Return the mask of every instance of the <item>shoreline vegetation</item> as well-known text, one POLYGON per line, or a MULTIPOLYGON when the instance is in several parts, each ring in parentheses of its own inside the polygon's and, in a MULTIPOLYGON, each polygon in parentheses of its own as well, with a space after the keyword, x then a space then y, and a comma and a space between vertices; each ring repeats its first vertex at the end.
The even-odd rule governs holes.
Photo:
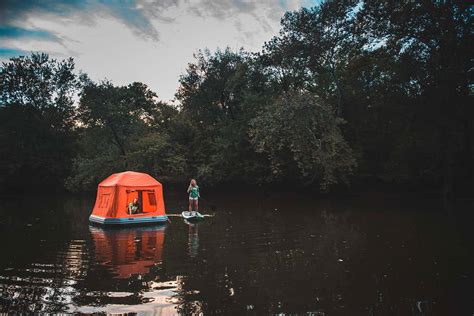
POLYGON ((43 52, 12 58, 0 68, 0 192, 23 192, 34 187, 37 192, 55 191, 86 192, 95 191, 98 183, 112 173, 128 170, 146 172, 163 182, 176 186, 194 177, 211 189, 230 183, 237 187, 260 187, 286 191, 300 189, 328 193, 340 193, 374 187, 389 188, 396 190, 441 190, 444 199, 472 196, 474 188, 474 119, 472 73, 472 16, 470 6, 463 2, 423 2, 383 3, 351 1, 327 1, 315 7, 286 13, 282 18, 280 33, 265 43, 260 52, 234 51, 228 48, 212 52, 206 49, 198 51, 179 80, 175 105, 161 101, 152 89, 139 81, 118 87, 108 80, 94 82, 87 75, 76 70, 73 58, 56 61, 43 52))

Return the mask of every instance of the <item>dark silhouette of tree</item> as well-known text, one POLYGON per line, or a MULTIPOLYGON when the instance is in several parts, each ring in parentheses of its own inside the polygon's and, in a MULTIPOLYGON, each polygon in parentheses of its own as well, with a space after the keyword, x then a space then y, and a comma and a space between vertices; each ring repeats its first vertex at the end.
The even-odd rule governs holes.
POLYGON ((72 58, 60 61, 49 58, 47 54, 35 53, 28 57, 13 58, 3 64, 0 70, 0 145, 0 189, 20 190, 37 186, 38 190, 54 190, 62 187, 64 178, 69 174, 71 161, 75 153, 76 136, 74 122, 74 96, 79 91, 80 85, 79 77, 74 72, 74 63, 72 58))
POLYGON ((325 1, 317 6, 286 13, 282 19, 280 32, 266 43, 261 52, 251 53, 240 50, 199 51, 180 78, 176 97, 179 105, 174 106, 158 101, 156 94, 142 83, 119 87, 109 82, 94 83, 85 76, 75 76, 73 59, 58 62, 43 54, 15 58, 4 64, 0 73, 1 161, 0 187, 21 187, 24 179, 60 185, 69 174, 71 160, 74 156, 74 170, 67 183, 70 189, 93 188, 100 179, 115 171, 135 169, 180 181, 194 175, 209 184, 234 183, 290 183, 300 185, 318 184, 324 190, 336 189, 341 184, 392 183, 425 187, 432 186, 442 187, 446 198, 451 199, 455 191, 472 191, 474 180, 474 135, 472 97, 472 56, 473 50, 472 7, 464 1, 325 1), (73 105, 73 96, 83 84, 77 109, 73 105))

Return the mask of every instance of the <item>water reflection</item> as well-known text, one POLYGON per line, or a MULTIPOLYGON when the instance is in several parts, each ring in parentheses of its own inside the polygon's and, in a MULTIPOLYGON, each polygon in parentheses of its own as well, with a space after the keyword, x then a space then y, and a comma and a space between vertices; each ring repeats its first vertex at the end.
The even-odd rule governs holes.
POLYGON ((96 261, 114 272, 115 277, 121 279, 128 278, 134 275, 143 275, 149 273, 151 267, 161 262, 164 243, 166 226, 161 226, 105 229, 91 225, 89 228, 94 243, 95 255, 96 261))
POLYGON ((135 313, 161 315, 171 315, 176 313, 175 307, 178 301, 174 298, 179 290, 179 282, 175 280, 162 280, 160 274, 166 230, 166 226, 155 226, 122 228, 105 228, 94 226, 89 226, 89 230, 93 244, 95 264, 96 265, 84 283, 78 286, 89 288, 87 292, 76 298, 75 302, 78 306, 75 312, 88 313, 106 312, 111 313, 135 313))
POLYGON ((33 312, 68 312, 73 300, 78 294, 76 286, 79 281, 85 278, 89 265, 89 261, 87 255, 87 246, 85 240, 72 240, 64 244, 46 245, 40 243, 38 246, 41 253, 34 262, 5 267, 0 276, 0 311, 13 311, 17 310, 33 312))
POLYGON ((193 223, 187 220, 183 220, 188 226, 188 253, 191 258, 193 258, 197 256, 199 249, 199 233, 198 231, 199 227, 199 223, 193 223))
MULTIPOLYGON (((33 206, 17 201, 8 207, 0 205, 0 222, 9 223, 0 227, 0 237, 3 241, 0 258, 0 312, 130 313, 166 315, 179 313, 184 315, 197 314, 257 315, 278 314, 349 315, 463 315, 474 310, 473 265, 471 231, 466 229, 463 236, 441 214, 421 203, 407 206, 393 200, 373 198, 341 202, 305 197, 262 200, 255 196, 239 197, 239 201, 229 198, 219 203, 227 206, 212 218, 197 224, 174 220, 166 227, 159 226, 112 229, 90 227, 87 219, 91 204, 74 200, 61 204, 58 199, 45 200, 34 214, 27 213, 33 206)), ((470 229, 473 218, 472 211, 463 222, 470 229)))

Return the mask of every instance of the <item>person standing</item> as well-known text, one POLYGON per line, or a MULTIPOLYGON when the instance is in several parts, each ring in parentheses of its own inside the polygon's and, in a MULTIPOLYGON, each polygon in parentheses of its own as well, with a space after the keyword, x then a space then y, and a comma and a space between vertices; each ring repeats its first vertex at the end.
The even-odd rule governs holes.
POLYGON ((189 194, 189 206, 188 208, 189 212, 192 212, 194 206, 194 211, 197 212, 199 207, 198 204, 198 199, 200 198, 199 189, 199 185, 198 187, 197 182, 195 179, 191 179, 190 184, 187 191, 189 194))

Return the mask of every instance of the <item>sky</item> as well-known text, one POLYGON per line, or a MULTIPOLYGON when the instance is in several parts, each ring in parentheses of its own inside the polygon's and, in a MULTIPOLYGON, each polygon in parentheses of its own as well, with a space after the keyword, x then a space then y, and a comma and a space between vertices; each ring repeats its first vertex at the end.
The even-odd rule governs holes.
POLYGON ((285 12, 315 5, 316 0, 262 0, 258 1, 238 0, 121 0, 0 0, 0 61, 4 62, 10 58, 39 51, 48 53, 51 57, 61 59, 72 56, 76 63, 76 68, 86 73, 95 81, 107 79, 118 85, 125 85, 137 81, 145 83, 163 100, 172 101, 178 86, 179 76, 185 72, 188 63, 193 62, 193 54, 199 50, 207 48, 212 51, 229 46, 233 51, 242 48, 248 51, 259 51, 265 42, 277 34, 280 28, 279 22, 285 12))

